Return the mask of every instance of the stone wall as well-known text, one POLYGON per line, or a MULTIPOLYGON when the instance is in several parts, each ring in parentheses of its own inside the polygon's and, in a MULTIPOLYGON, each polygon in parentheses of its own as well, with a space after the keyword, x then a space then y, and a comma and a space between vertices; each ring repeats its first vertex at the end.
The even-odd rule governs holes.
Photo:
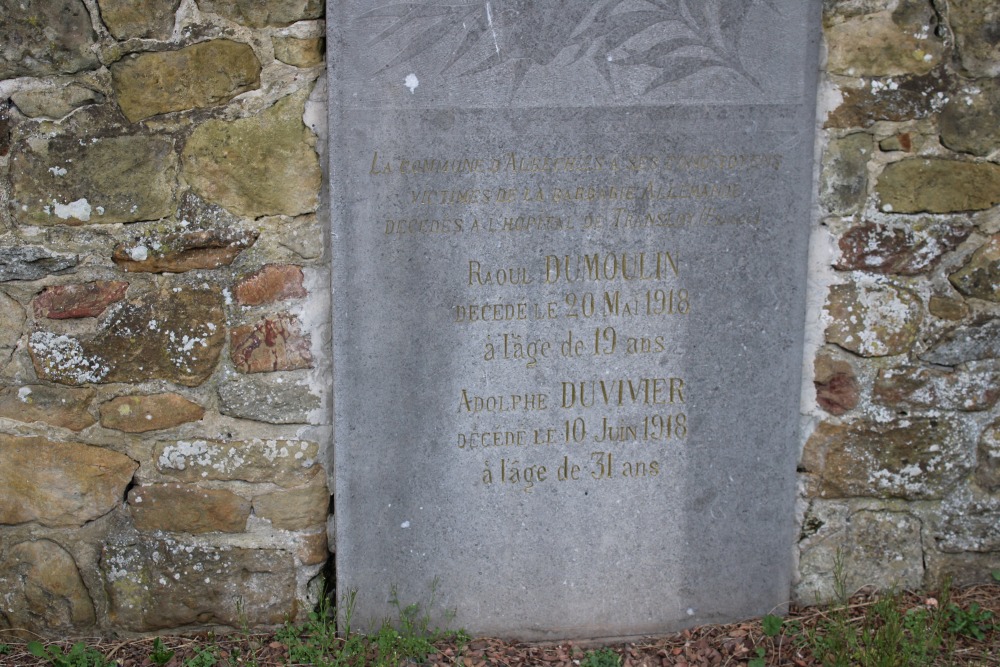
POLYGON ((329 404, 329 282, 321 197, 325 110, 322 4, 321 0, 263 0, 250 2, 95 0, 0 0, 0 278, 0 625, 50 633, 85 634, 279 623, 310 611, 320 592, 327 555, 329 404))
POLYGON ((833 595, 834 571, 840 571, 850 590, 864 585, 935 588, 949 578, 960 584, 986 580, 1000 565, 1000 256, 1000 41, 1000 5, 990 0, 826 0, 824 23, 827 63, 821 94, 819 221, 812 263, 819 303, 808 324, 814 335, 814 391, 804 392, 811 430, 801 459, 802 508, 797 597, 807 603, 833 595))
MULTIPOLYGON (((241 624, 264 625, 298 617, 316 601, 327 557, 330 337, 328 262, 321 168, 326 159, 322 3, 317 0, 163 0, 0 0, 0 72, 0 625, 54 634, 136 633, 241 624)), ((793 594, 805 603, 831 596, 837 569, 849 585, 937 586, 948 576, 961 583, 985 579, 1000 563, 1000 179, 1000 11, 993 0, 827 0, 824 25, 828 66, 821 95, 820 168, 807 370, 798 583, 793 594)))

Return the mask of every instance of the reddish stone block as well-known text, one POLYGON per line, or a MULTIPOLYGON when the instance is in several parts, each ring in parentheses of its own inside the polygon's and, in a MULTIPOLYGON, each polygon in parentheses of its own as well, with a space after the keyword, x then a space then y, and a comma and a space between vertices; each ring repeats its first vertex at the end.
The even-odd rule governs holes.
POLYGON ((47 287, 32 302, 35 318, 64 319, 95 317, 103 313, 107 307, 123 298, 129 285, 123 281, 96 281, 83 284, 72 284, 47 287))
POLYGON ((246 373, 252 373, 311 368, 313 363, 311 355, 309 334, 301 334, 301 324, 298 318, 288 313, 282 313, 270 318, 266 318, 253 325, 245 325, 234 328, 231 332, 230 347, 231 358, 237 370, 246 373))
POLYGON ((267 265, 256 273, 238 282, 234 288, 234 295, 237 302, 244 305, 258 305, 282 300, 306 297, 307 293, 303 285, 303 275, 301 267, 293 265, 267 265))
POLYGON ((160 379, 192 387, 202 384, 214 371, 225 342, 223 297, 219 289, 189 289, 165 285, 160 291, 142 294, 123 303, 102 323, 96 336, 83 338, 46 331, 35 331, 29 339, 28 350, 39 379, 73 385, 126 382, 131 383, 160 379))
POLYGON ((907 229, 893 228, 873 223, 868 223, 853 227, 845 233, 839 242, 841 257, 835 266, 840 270, 859 270, 885 274, 916 275, 933 269, 944 254, 955 249, 971 234, 973 227, 965 222, 938 224, 928 221, 922 221, 907 229))
POLYGON ((843 414, 857 406, 860 398, 860 387, 852 367, 848 362, 835 359, 826 355, 822 355, 816 358, 814 382, 817 403, 828 413, 839 416, 843 414))
POLYGON ((154 243, 119 244, 114 251, 111 259, 127 272, 178 273, 200 269, 212 269, 230 265, 241 252, 254 244, 259 236, 257 231, 223 230, 199 230, 177 234, 167 234, 154 243))

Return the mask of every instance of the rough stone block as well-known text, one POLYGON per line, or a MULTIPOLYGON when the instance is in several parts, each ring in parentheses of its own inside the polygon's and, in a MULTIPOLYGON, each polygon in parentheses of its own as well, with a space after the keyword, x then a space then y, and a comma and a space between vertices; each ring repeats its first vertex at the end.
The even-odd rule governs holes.
POLYGON ((899 151, 908 153, 914 151, 914 135, 909 132, 903 132, 886 138, 879 142, 879 149, 885 152, 890 152, 899 151))
POLYGON ((244 532, 251 507, 250 501, 227 490, 201 488, 195 485, 179 484, 154 484, 130 489, 128 496, 128 505, 137 529, 144 531, 162 531, 198 534, 213 532, 244 532))
POLYGON ((933 316, 944 320, 955 321, 961 320, 968 316, 970 311, 968 306, 963 300, 945 296, 932 295, 928 303, 928 310, 933 316))
POLYGON ((227 373, 218 385, 219 411, 224 415, 276 424, 317 423, 317 416, 322 401, 301 378, 282 375, 227 373))
POLYGON ((297 539, 298 548, 296 550, 296 556, 303 565, 317 565, 326 562, 330 555, 327 532, 324 530, 317 533, 308 533, 300 535, 297 539))
POLYGON ((46 526, 79 526, 106 514, 119 505, 138 463, 123 454, 108 449, 75 443, 55 442, 39 437, 19 437, 0 434, 0 487, 5 491, 0 496, 0 524, 17 524, 34 521, 46 526))
POLYGON ((840 238, 839 245, 842 255, 834 266, 840 270, 859 270, 882 274, 915 275, 929 271, 937 265, 943 255, 957 248, 971 233, 973 228, 970 224, 960 221, 941 222, 924 218, 903 228, 893 227, 871 222, 852 227, 840 238))
POLYGON ((0 554, 0 621, 6 620, 8 627, 21 631, 14 634, 30 639, 55 633, 66 633, 77 635, 91 628, 96 620, 94 605, 81 577, 73 557, 60 545, 50 540, 42 539, 18 543, 0 554))
POLYGON ((856 590, 866 585, 895 588, 899 590, 917 590, 923 585, 924 563, 922 543, 922 524, 919 518, 911 514, 899 512, 860 511, 851 515, 848 520, 846 553, 844 569, 848 590, 856 590))
POLYGON ((987 77, 1000 75, 1000 41, 996 38, 1000 30, 1000 7, 992 0, 962 0, 948 4, 948 15, 955 34, 962 66, 973 76, 987 77))
POLYGON ((226 625, 237 628, 248 622, 251 627, 279 624, 297 616, 295 568, 291 554, 282 550, 227 547, 211 547, 166 540, 137 540, 133 542, 111 543, 104 547, 101 558, 101 567, 110 604, 109 617, 114 626, 128 631, 145 632, 188 626, 226 625))
POLYGON ((206 200, 219 204, 238 215, 254 218, 267 215, 298 215, 316 210, 321 179, 317 155, 311 146, 311 134, 302 122, 305 94, 296 93, 281 100, 259 116, 234 121, 210 120, 197 127, 185 146, 182 156, 184 177, 196 192, 206 200))
POLYGON ((48 249, 37 246, 20 245, 15 247, 0 247, 0 282, 17 280, 22 281, 36 280, 52 274, 56 274, 76 266, 79 260, 77 256, 52 253, 48 249))
POLYGON ((201 269, 215 269, 232 264, 239 254, 254 244, 260 234, 255 231, 247 231, 237 228, 213 229, 157 235, 136 242, 119 244, 113 251, 112 260, 127 272, 179 273, 201 269))
POLYGON ((941 590, 946 584, 952 588, 995 583, 990 573, 1000 570, 1000 552, 986 553, 964 553, 958 554, 929 552, 927 556, 927 577, 924 588, 930 590, 941 590))
POLYGON ((292 440, 257 440, 244 441, 201 440, 162 442, 156 445, 154 452, 157 471, 185 482, 197 482, 201 480, 263 482, 270 482, 286 488, 303 485, 322 469, 317 463, 318 444, 312 442, 292 440))
POLYGON ((110 69, 119 105, 127 118, 133 122, 161 114, 194 108, 204 108, 224 104, 239 94, 259 88, 261 65, 249 45, 226 40, 214 40, 196 44, 174 51, 150 52, 131 55, 111 65, 110 69))
POLYGON ((176 427, 182 424, 200 420, 204 415, 205 411, 203 407, 175 393, 164 393, 144 396, 122 396, 104 403, 100 407, 100 422, 103 427, 130 433, 140 433, 176 427))
POLYGON ((281 313, 273 317, 265 318, 255 324, 238 326, 232 329, 230 339, 230 355, 237 371, 245 373, 254 373, 311 368, 313 364, 310 348, 311 342, 310 335, 301 331, 301 323, 298 318, 287 313, 281 313))
POLYGON ((276 60, 298 67, 311 67, 322 63, 324 55, 324 40, 320 38, 299 38, 288 36, 273 36, 272 41, 276 60))
POLYGON ((866 165, 872 155, 874 142, 870 134, 864 133, 855 133, 842 138, 831 140, 824 155, 820 199, 829 214, 844 215, 857 211, 867 195, 867 174, 866 165))
POLYGON ((323 0, 202 0, 200 7, 202 11, 216 13, 230 20, 255 28, 270 26, 284 26, 301 20, 316 19, 323 16, 323 0))
POLYGON ((817 526, 815 534, 803 540, 799 562, 800 578, 795 590, 796 599, 801 603, 810 605, 837 600, 838 584, 845 586, 848 595, 865 586, 917 589, 923 585, 924 572, 923 527, 919 518, 910 513, 890 510, 867 510, 853 511, 848 507, 825 503, 812 503, 804 521, 805 525, 817 526), (841 582, 835 581, 835 576, 843 577, 841 582))
POLYGON ((1000 361, 971 362, 951 372, 929 367, 906 367, 881 370, 873 388, 873 399, 885 405, 896 408, 942 409, 968 411, 980 411, 990 409, 1000 398, 1000 361))
POLYGON ((919 499, 941 498, 972 470, 972 444, 960 426, 948 420, 939 418, 910 418, 897 423, 882 424, 863 420, 846 424, 821 423, 807 441, 800 466, 807 475, 807 494, 811 497, 833 498, 860 497, 919 499))
POLYGON ((32 302, 35 318, 66 319, 100 316, 108 306, 124 297, 129 284, 123 281, 96 281, 82 284, 71 284, 47 287, 32 302))
POLYGON ((307 293, 303 285, 303 275, 301 267, 293 265, 266 265, 255 273, 242 279, 235 284, 233 291, 234 296, 237 302, 243 305, 258 305, 290 299, 296 299, 306 297, 307 293))
POLYGON ((119 40, 138 38, 147 38, 165 40, 169 38, 173 29, 175 15, 181 0, 98 0, 102 20, 112 35, 119 40))
POLYGON ((1000 552, 1000 532, 996 529, 1000 521, 1000 498, 978 493, 973 488, 966 492, 958 493, 944 501, 936 514, 931 534, 938 549, 946 553, 976 552, 981 553, 1000 552))
POLYGON ((321 222, 315 214, 306 214, 290 220, 285 218, 273 218, 269 221, 278 232, 277 237, 278 244, 306 260, 318 259, 323 256, 325 250, 324 235, 321 222))
POLYGON ((27 151, 15 151, 12 159, 14 215, 23 223, 40 225, 121 223, 160 219, 172 213, 177 170, 177 159, 172 139, 160 136, 126 135, 105 137, 60 136, 42 142, 29 142, 27 151))
POLYGON ((995 420, 984 429, 979 440, 977 450, 977 465, 974 479, 977 484, 988 491, 994 493, 1000 490, 1000 420, 995 420))
POLYGON ((76 109, 87 105, 103 103, 105 98, 103 94, 79 84, 73 83, 52 89, 18 91, 11 95, 11 99, 22 114, 31 118, 42 118, 61 119, 76 109))
POLYGON ((948 103, 943 107, 939 120, 941 142, 951 150, 968 153, 978 156, 986 156, 1000 147, 1000 81, 993 79, 981 79, 967 83, 950 97, 948 103))
POLYGON ((300 530, 315 529, 325 524, 329 509, 330 494, 328 490, 324 474, 317 474, 309 484, 302 487, 286 489, 277 492, 256 496, 253 500, 253 511, 259 517, 269 520, 274 528, 284 530, 300 530))
POLYGON ((881 209, 886 212, 905 213, 950 213, 988 209, 1000 203, 1000 165, 989 163, 976 163, 937 158, 913 158, 891 163, 886 166, 878 180, 877 189, 881 209))
POLYGON ((952 366, 971 361, 1000 358, 1000 319, 990 318, 956 328, 946 334, 929 349, 920 355, 921 359, 930 363, 952 366))
POLYGON ((884 79, 862 80, 860 87, 846 87, 841 90, 843 101, 827 118, 825 126, 829 128, 840 128, 869 127, 879 121, 899 122, 922 119, 932 116, 952 93, 957 83, 948 70, 940 68, 927 74, 902 76, 884 79))
POLYGON ((40 76, 62 73, 67 74, 98 67, 99 63, 96 52, 92 48, 96 41, 89 13, 82 0, 54 0, 26 3, 22 0, 0 0, 0 35, 5 36, 0 43, 0 80, 23 76, 40 76))
POLYGON ((860 398, 860 387, 853 366, 848 362, 822 353, 816 357, 815 365, 814 382, 817 403, 826 411, 834 415, 841 415, 857 406, 860 398))
POLYGON ((949 276, 949 281, 958 291, 967 296, 994 302, 1000 301, 1000 234, 990 237, 982 246, 976 250, 966 263, 957 271, 949 276))
POLYGON ((881 11, 859 15, 828 25, 825 30, 828 53, 827 70, 832 73, 853 76, 890 76, 911 73, 926 73, 941 63, 946 50, 945 41, 936 34, 937 15, 929 0, 901 0, 893 11, 881 11))
POLYGON ((28 423, 37 421, 79 432, 97 422, 89 413, 88 408, 96 393, 93 389, 80 388, 57 387, 46 385, 22 385, 15 387, 7 387, 0 389, 0 417, 28 423))
POLYGON ((166 286, 161 291, 142 294, 122 304, 102 322, 100 331, 95 337, 87 339, 41 331, 34 332, 29 340, 29 352, 39 377, 65 384, 136 382, 151 379, 164 379, 188 386, 197 386, 206 380, 214 370, 225 341, 223 299, 220 291, 166 286))
POLYGON ((831 320, 826 330, 827 340, 861 356, 875 357, 899 354, 909 351, 917 336, 922 318, 922 309, 919 297, 910 290, 889 284, 875 283, 835 285, 831 288, 825 308, 831 320))
POLYGON ((0 157, 4 157, 8 155, 10 148, 10 116, 7 103, 0 106, 0 157))
POLYGON ((25 309, 19 303, 0 291, 0 368, 10 360, 12 354, 24 332, 23 327, 26 317, 25 309))

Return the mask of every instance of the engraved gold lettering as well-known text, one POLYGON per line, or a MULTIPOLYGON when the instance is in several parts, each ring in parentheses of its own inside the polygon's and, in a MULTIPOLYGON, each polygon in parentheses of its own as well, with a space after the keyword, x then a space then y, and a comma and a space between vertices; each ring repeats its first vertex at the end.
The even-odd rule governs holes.
POLYGON ((483 412, 490 413, 543 411, 548 409, 548 394, 532 392, 524 393, 481 396, 470 392, 463 387, 459 401, 458 411, 476 414, 483 412))
POLYGON ((682 439, 687 436, 687 422, 685 413, 678 413, 665 416, 658 414, 644 416, 640 430, 642 440, 668 440, 673 438, 682 439))
POLYGON ((492 322, 526 320, 529 315, 529 304, 525 301, 515 303, 494 303, 472 304, 461 304, 455 307, 456 315, 455 322, 492 322))
POLYGON ((624 252, 598 253, 579 255, 546 255, 544 259, 544 283, 549 284, 561 282, 571 283, 578 282, 649 281, 662 280, 679 275, 679 268, 676 254, 668 251, 660 251, 653 253, 641 251, 633 253, 624 252))
POLYGON ((625 350, 626 354, 647 354, 664 352, 666 348, 664 336, 658 335, 651 337, 627 337, 625 350))
POLYGON ((564 357, 574 357, 583 355, 585 345, 584 341, 578 338, 574 339, 574 334, 572 330, 569 330, 567 339, 561 343, 561 352, 564 357))
POLYGON ((534 429, 533 445, 549 445, 556 442, 555 437, 557 432, 556 429, 550 428, 544 428, 540 429, 534 429))
POLYGON ((580 471, 581 469, 579 465, 569 463, 569 456, 564 456, 562 461, 557 470, 557 480, 561 481, 578 480, 580 471))
POLYGON ((465 222, 459 218, 454 219, 386 219, 385 230, 385 235, 404 235, 461 233, 465 222))
POLYGON ((633 462, 624 462, 622 465, 622 476, 626 478, 637 478, 649 476, 654 477, 659 474, 659 463, 655 461, 646 462, 642 461, 635 461, 633 462))
POLYGON ((458 448, 470 450, 482 448, 511 447, 523 447, 527 445, 527 434, 524 430, 513 431, 471 432, 458 434, 458 448))
POLYGON ((760 226, 761 220, 761 216, 760 207, 750 211, 740 211, 736 212, 728 211, 720 211, 716 206, 706 205, 702 210, 699 216, 699 223, 703 225, 712 226, 744 225, 754 227, 760 226))
POLYGON ((392 170, 391 163, 387 162, 379 163, 379 156, 377 150, 374 153, 370 170, 370 175, 392 174, 392 170))
POLYGON ((529 493, 533 488, 536 482, 544 482, 547 478, 547 467, 542 465, 524 465, 517 459, 511 459, 501 458, 500 471, 500 483, 509 483, 514 485, 523 484, 522 490, 529 493))
POLYGON ((596 469, 591 471, 592 477, 597 480, 605 478, 611 478, 613 475, 613 456, 611 452, 596 451, 591 453, 591 459, 596 469))
POLYGON ((623 208, 617 207, 613 209, 612 227, 620 229, 631 229, 651 227, 681 227, 693 224, 696 218, 696 212, 679 209, 651 210, 645 209, 641 212, 623 208))
POLYGON ((468 286, 482 286, 493 285, 502 286, 509 285, 516 286, 532 284, 534 280, 530 277, 528 268, 516 266, 495 268, 485 268, 479 260, 468 260, 468 286))
POLYGON ((638 427, 634 425, 611 424, 607 417, 603 417, 600 426, 600 432, 594 437, 594 441, 600 443, 607 441, 614 442, 628 442, 638 440, 638 427))
POLYGON ((561 381, 562 398, 560 407, 566 409, 599 405, 622 407, 629 405, 644 405, 651 406, 684 403, 684 381, 680 378, 635 378, 603 379, 587 381, 561 381))

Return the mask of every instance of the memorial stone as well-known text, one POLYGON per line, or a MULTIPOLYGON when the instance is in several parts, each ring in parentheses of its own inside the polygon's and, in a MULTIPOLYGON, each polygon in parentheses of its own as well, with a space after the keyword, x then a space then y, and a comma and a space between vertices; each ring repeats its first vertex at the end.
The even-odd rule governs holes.
POLYGON ((336 587, 340 594, 357 591, 356 621, 393 616, 393 590, 403 604, 429 601, 434 581, 438 609, 455 611, 453 625, 473 633, 532 639, 625 637, 779 611, 789 598, 795 524, 794 504, 810 203, 819 0, 491 0, 342 0, 328 3, 334 290, 336 587))

